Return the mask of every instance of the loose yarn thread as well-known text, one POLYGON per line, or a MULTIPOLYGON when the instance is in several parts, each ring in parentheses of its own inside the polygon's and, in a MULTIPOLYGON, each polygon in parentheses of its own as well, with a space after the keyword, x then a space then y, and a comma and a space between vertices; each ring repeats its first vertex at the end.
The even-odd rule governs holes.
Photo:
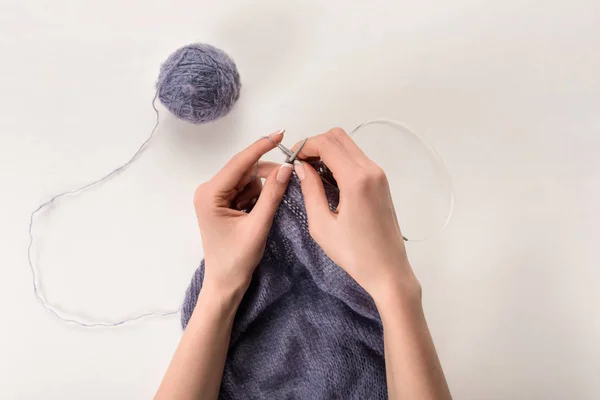
POLYGON ((76 195, 109 179, 130 166, 134 162, 147 146, 156 133, 160 120, 158 110, 155 105, 158 95, 157 91, 152 102, 152 106, 156 115, 156 122, 149 136, 140 146, 130 159, 104 176, 77 189, 63 192, 56 195, 49 200, 41 204, 31 213, 29 227, 28 231, 30 239, 28 249, 28 261, 32 276, 33 290, 36 297, 45 309, 49 311, 53 316, 67 323, 75 324, 85 328, 102 327, 113 327, 148 317, 155 316, 165 317, 177 314, 181 308, 165 312, 153 311, 145 312, 136 316, 112 322, 86 322, 70 317, 64 316, 63 313, 51 304, 47 302, 37 284, 37 276, 36 269, 32 260, 32 249, 34 242, 33 229, 35 216, 40 212, 62 197, 69 195, 76 195))
POLYGON ((215 120, 227 114, 233 107, 240 95, 241 81, 236 65, 229 55, 222 50, 208 44, 196 43, 181 47, 171 54, 161 66, 152 106, 156 114, 156 123, 150 135, 141 145, 130 159, 104 176, 77 189, 60 193, 38 206, 30 215, 29 230, 28 262, 31 270, 34 294, 44 308, 57 318, 65 322, 76 324, 82 327, 114 327, 133 321, 152 316, 164 317, 177 314, 180 309, 163 312, 155 311, 146 312, 136 316, 112 322, 87 322, 65 316, 58 308, 47 302, 41 290, 38 286, 36 269, 32 260, 32 250, 34 242, 33 230, 36 215, 62 197, 69 195, 76 195, 104 182, 130 166, 144 150, 154 136, 160 122, 160 118, 156 103, 157 98, 170 111, 179 118, 194 123, 202 123, 215 120))
POLYGON ((389 119, 382 118, 378 119, 368 120, 360 124, 350 132, 349 136, 354 137, 360 130, 360 129, 372 124, 386 124, 408 133, 416 138, 430 153, 432 157, 437 163, 444 174, 444 181, 448 194, 449 211, 444 221, 438 230, 422 238, 418 238, 416 239, 403 236, 404 240, 410 242, 423 242, 441 233, 448 225, 454 212, 455 204, 455 192, 450 173, 442 157, 424 135, 408 127, 408 126, 401 122, 389 119))
MULTIPOLYGON (((29 231, 28 261, 32 275, 33 293, 45 309, 55 317, 64 322, 74 324, 84 328, 105 327, 114 327, 138 320, 153 316, 162 317, 167 317, 177 314, 181 311, 181 307, 166 312, 150 311, 131 317, 112 322, 85 322, 72 317, 67 317, 51 304, 47 302, 37 284, 37 276, 36 269, 32 260, 32 249, 34 242, 33 229, 35 216, 63 196, 79 194, 90 188, 106 181, 133 164, 154 137, 160 121, 160 115, 155 103, 158 97, 158 90, 151 103, 156 115, 156 122, 149 137, 144 141, 130 159, 104 176, 77 189, 63 192, 56 195, 36 208, 30 215, 29 231)), ((408 128, 403 123, 387 119, 376 119, 363 122, 351 131, 350 136, 355 136, 361 128, 371 124, 385 123, 405 130, 417 138, 431 153, 442 168, 445 174, 445 180, 449 190, 449 199, 450 207, 449 212, 442 226, 435 234, 442 232, 448 224, 453 214, 455 199, 454 190, 449 172, 442 158, 431 143, 423 136, 408 128)), ((421 239, 404 239, 413 242, 420 242, 429 239, 431 235, 421 239)))

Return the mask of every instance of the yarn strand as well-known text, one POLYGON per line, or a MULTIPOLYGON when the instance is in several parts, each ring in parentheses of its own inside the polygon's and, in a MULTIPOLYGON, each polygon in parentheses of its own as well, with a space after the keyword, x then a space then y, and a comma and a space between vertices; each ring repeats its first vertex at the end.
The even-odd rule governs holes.
MULTIPOLYGON (((95 321, 87 318, 85 322, 66 315, 67 313, 60 310, 52 304, 46 301, 41 289, 37 284, 38 278, 32 257, 32 250, 34 243, 34 228, 36 215, 59 199, 65 196, 76 195, 108 180, 130 166, 140 155, 155 136, 160 120, 160 115, 155 103, 160 93, 157 91, 152 102, 152 106, 156 114, 156 121, 150 135, 140 146, 129 160, 102 177, 79 188, 59 193, 40 205, 30 214, 29 231, 28 261, 32 276, 32 283, 34 295, 48 312, 56 318, 64 322, 77 325, 84 328, 105 327, 114 327, 149 317, 167 317, 177 314, 181 311, 181 307, 168 311, 149 311, 132 317, 110 322, 95 321)), ((387 124, 406 131, 418 139, 421 144, 428 150, 444 172, 446 185, 449 192, 449 211, 442 225, 435 234, 442 232, 448 224, 452 216, 455 204, 455 196, 451 178, 448 169, 443 160, 432 144, 422 135, 410 129, 400 122, 387 119, 366 120, 350 132, 350 136, 354 136, 365 126, 372 124, 387 124)), ((408 241, 417 242, 428 240, 431 235, 419 239, 403 238, 408 241)))
POLYGON ((165 317, 177 314, 181 309, 162 312, 156 311, 145 312, 136 316, 112 322, 88 322, 94 320, 92 319, 86 322, 67 316, 51 304, 47 302, 41 290, 37 284, 37 276, 36 269, 32 260, 32 250, 34 242, 34 237, 33 232, 35 216, 44 209, 52 204, 57 200, 64 196, 71 195, 76 195, 88 189, 106 181, 120 172, 128 168, 138 157, 145 149, 156 133, 160 120, 159 112, 156 106, 156 101, 158 97, 158 91, 157 91, 152 102, 152 106, 156 115, 156 122, 149 136, 140 146, 130 159, 104 176, 77 189, 63 192, 54 196, 49 200, 41 204, 30 214, 29 232, 28 261, 32 276, 33 290, 36 297, 45 309, 49 311, 53 316, 64 322, 78 325, 85 328, 102 327, 113 327, 144 318, 154 316, 165 317))
POLYGON ((411 129, 403 123, 394 120, 381 118, 383 119, 378 119, 368 120, 360 124, 350 132, 350 136, 352 137, 359 133, 360 129, 368 125, 375 124, 386 124, 402 130, 408 133, 417 139, 430 153, 433 158, 444 173, 444 182, 449 194, 448 195, 448 213, 442 225, 436 231, 421 238, 408 238, 403 235, 403 240, 410 242, 423 242, 440 233, 446 228, 450 221, 454 211, 455 205, 455 192, 450 173, 443 159, 435 148, 423 134, 411 129))

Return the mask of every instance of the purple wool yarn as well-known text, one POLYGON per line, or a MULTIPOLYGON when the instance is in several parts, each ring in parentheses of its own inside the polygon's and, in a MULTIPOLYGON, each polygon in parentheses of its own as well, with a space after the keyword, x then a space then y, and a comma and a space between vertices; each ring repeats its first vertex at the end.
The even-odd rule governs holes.
POLYGON ((235 63, 224 51, 207 44, 191 44, 177 50, 162 64, 157 84, 158 98, 166 108, 179 118, 194 123, 202 123, 212 121, 224 116, 230 111, 239 97, 241 84, 239 74, 235 63))

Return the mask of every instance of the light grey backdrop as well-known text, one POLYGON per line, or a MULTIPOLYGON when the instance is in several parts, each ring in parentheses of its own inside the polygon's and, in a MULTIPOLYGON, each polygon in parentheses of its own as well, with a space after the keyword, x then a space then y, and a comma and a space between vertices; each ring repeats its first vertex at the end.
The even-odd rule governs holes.
POLYGON ((426 314, 450 384, 456 399, 600 399, 599 251, 600 199, 600 3, 594 0, 550 1, 315 1, 144 1, 0 0, 0 397, 7 399, 143 399, 152 396, 180 337, 179 319, 153 319, 116 329, 87 331, 57 322, 33 298, 26 256, 28 215, 36 205, 53 194, 83 184, 126 160, 149 133, 155 119, 150 105, 160 62, 174 49, 189 42, 204 41, 225 49, 237 60, 244 86, 236 111, 217 123, 199 127, 184 124, 164 113, 157 137, 138 163, 114 181, 83 196, 65 201, 40 225, 38 259, 45 292, 50 300, 72 311, 109 319, 152 308, 177 308, 189 277, 202 255, 191 203, 194 187, 210 176, 236 151, 260 136, 287 127, 287 144, 337 125, 349 129, 366 119, 383 116, 402 120, 429 137, 445 158, 457 188, 457 212, 446 232, 432 241, 407 246, 423 288, 426 314))

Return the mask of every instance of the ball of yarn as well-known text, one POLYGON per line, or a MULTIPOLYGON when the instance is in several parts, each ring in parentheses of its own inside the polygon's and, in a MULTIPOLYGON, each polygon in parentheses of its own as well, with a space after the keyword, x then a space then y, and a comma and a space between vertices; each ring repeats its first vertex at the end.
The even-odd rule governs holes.
POLYGON ((239 74, 235 63, 224 51, 207 44, 192 44, 181 48, 174 52, 162 65, 157 83, 158 97, 165 107, 179 118, 194 123, 201 123, 215 120, 227 114, 231 109, 239 97, 241 84, 239 74))

